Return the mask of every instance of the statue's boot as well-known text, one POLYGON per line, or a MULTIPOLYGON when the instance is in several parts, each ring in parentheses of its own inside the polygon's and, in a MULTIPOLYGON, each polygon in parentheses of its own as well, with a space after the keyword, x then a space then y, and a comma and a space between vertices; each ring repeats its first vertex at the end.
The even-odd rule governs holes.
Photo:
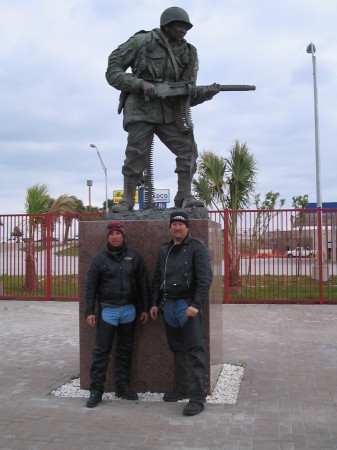
POLYGON ((138 178, 130 177, 125 177, 124 175, 124 190, 122 200, 117 204, 113 206, 112 211, 113 212, 125 212, 130 211, 133 209, 135 202, 135 195, 138 182, 138 178))
POLYGON ((174 199, 175 208, 194 207, 205 207, 204 203, 200 200, 195 198, 191 193, 191 183, 190 174, 187 172, 178 172, 178 190, 176 195, 174 199))

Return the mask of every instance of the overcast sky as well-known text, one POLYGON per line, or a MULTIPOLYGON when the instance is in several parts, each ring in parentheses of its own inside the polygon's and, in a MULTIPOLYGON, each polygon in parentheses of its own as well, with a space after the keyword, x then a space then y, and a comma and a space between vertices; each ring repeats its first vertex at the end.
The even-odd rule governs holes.
MULTIPOLYGON (((87 179, 93 180, 92 204, 101 207, 105 197, 105 182, 104 173, 95 149, 89 147, 91 143, 96 145, 108 170, 108 197, 123 186, 121 173, 127 136, 122 127, 122 117, 117 114, 119 92, 107 84, 105 77, 107 59, 112 50, 140 29, 149 30, 158 26, 161 12, 171 5, 185 8, 194 26, 185 38, 197 47, 200 66, 197 84, 255 84, 257 91, 220 93, 211 101, 193 108, 192 115, 199 152, 209 149, 225 157, 236 139, 246 144, 257 159, 259 172, 256 191, 263 194, 271 190, 279 192, 286 200, 286 206, 291 207, 291 196, 308 194, 311 202, 316 202, 316 178, 313 67, 311 55, 305 52, 311 41, 316 45, 322 192, 322 201, 336 201, 337 133, 337 0, 188 0, 175 3, 159 0, 28 0, 0 0, 0 68, 1 214, 23 213, 27 186, 46 183, 53 199, 64 193, 76 196, 88 205, 87 179)), ((155 188, 170 190, 172 200, 176 192, 175 157, 155 139, 154 160, 155 188)))

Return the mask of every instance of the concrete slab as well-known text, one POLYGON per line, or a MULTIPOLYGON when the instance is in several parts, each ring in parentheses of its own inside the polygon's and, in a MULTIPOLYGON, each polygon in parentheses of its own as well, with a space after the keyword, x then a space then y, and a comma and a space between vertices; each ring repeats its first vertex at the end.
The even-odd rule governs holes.
POLYGON ((78 303, 34 302, 5 300, 0 302, 0 449, 36 449, 40 450, 93 449, 199 449, 302 450, 316 448, 321 450, 337 449, 337 305, 223 305, 225 360, 247 363, 237 403, 233 405, 207 405, 200 415, 193 417, 183 417, 181 404, 104 401, 93 411, 85 407, 85 401, 80 398, 57 398, 48 394, 79 373, 79 326, 78 303))

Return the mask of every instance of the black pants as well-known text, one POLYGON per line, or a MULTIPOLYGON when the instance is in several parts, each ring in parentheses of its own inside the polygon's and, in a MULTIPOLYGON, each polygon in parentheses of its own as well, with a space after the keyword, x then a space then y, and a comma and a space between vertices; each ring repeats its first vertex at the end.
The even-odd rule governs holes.
MULTIPOLYGON (((207 362, 205 337, 201 312, 192 318, 190 317, 182 328, 176 328, 169 325, 165 322, 166 332, 169 348, 175 354, 186 354, 188 359, 188 369, 189 373, 187 374, 189 387, 189 395, 190 401, 201 403, 205 403, 206 399, 206 387, 207 375, 206 364, 207 362)), ((181 377, 186 379, 186 374, 181 373, 181 377)), ((176 375, 176 383, 179 382, 176 375)))
POLYGON ((117 334, 115 368, 115 391, 124 391, 128 389, 131 375, 131 361, 136 321, 125 324, 119 324, 117 327, 109 324, 96 315, 95 341, 90 374, 90 391, 96 391, 103 394, 109 358, 115 336, 117 334))

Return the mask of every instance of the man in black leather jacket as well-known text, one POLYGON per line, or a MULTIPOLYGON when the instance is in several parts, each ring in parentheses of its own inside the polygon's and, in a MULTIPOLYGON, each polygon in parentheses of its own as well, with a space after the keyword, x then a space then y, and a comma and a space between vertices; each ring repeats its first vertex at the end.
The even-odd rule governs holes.
POLYGON ((184 415, 193 416, 203 410, 206 399, 206 382, 207 378, 206 367, 206 348, 204 330, 202 320, 202 308, 207 298, 212 280, 212 272, 209 251, 203 242, 191 236, 188 229, 188 215, 183 211, 175 211, 170 218, 170 229, 173 239, 161 247, 159 254, 153 281, 153 295, 150 313, 152 319, 156 320, 158 316, 158 306, 164 299, 164 318, 167 338, 170 349, 174 353, 175 373, 175 389, 171 392, 165 394, 163 400, 169 402, 174 402, 189 397, 189 402, 183 410, 184 415))
POLYGON ((90 373, 90 396, 86 404, 88 408, 96 407, 102 398, 110 353, 115 335, 117 335, 115 370, 115 396, 130 400, 138 400, 138 395, 132 391, 129 386, 131 367, 131 360, 136 321, 137 307, 141 312, 140 319, 144 325, 148 320, 148 304, 149 290, 147 274, 143 261, 139 254, 127 248, 125 241, 125 229, 118 221, 111 221, 107 227, 107 244, 105 248, 91 258, 86 280, 85 315, 88 325, 95 328, 95 342, 90 373), (96 300, 98 304, 95 312, 96 300))

